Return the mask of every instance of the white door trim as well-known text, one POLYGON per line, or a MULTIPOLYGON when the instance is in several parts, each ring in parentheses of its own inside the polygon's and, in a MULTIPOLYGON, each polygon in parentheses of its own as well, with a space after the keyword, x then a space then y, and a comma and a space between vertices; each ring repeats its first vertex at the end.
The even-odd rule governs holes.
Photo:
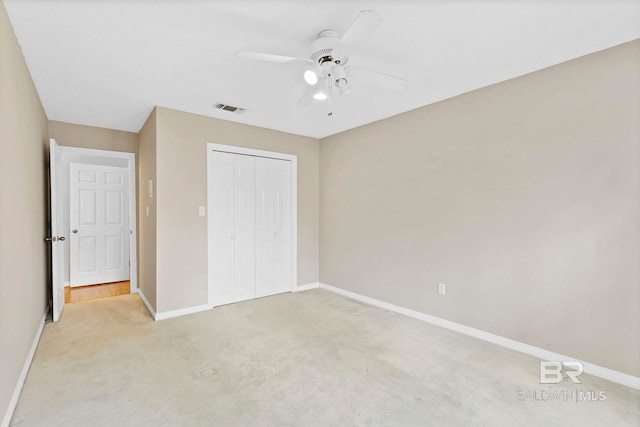
POLYGON ((128 190, 129 204, 129 220, 131 233, 130 238, 130 292, 134 293, 138 290, 137 277, 137 229, 136 168, 135 153, 131 153, 114 151, 72 147, 58 145, 58 150, 63 153, 90 156, 95 156, 111 158, 123 159, 127 160, 128 178, 129 186, 128 190))
POLYGON ((208 245, 208 306, 212 308, 214 306, 212 281, 211 280, 213 268, 212 257, 213 228, 211 212, 213 212, 213 201, 210 195, 211 189, 213 163, 212 152, 216 151, 277 159, 291 161, 291 261, 291 291, 295 291, 297 284, 297 156, 295 155, 228 145, 213 143, 206 143, 207 157, 207 225, 208 229, 207 233, 208 245))

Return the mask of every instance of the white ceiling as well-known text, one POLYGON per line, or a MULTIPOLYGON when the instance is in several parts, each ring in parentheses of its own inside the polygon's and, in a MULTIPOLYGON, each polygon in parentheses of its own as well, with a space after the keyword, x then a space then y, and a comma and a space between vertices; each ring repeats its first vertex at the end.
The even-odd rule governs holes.
POLYGON ((155 105, 313 137, 320 138, 632 40, 640 37, 640 0, 598 0, 364 1, 206 1, 4 0, 31 73, 49 119, 137 132, 155 105), (334 100, 334 115, 328 118, 326 104, 318 101, 305 108, 295 104, 306 87, 302 76, 305 64, 277 64, 251 61, 234 55, 234 51, 243 49, 303 57, 310 56, 310 44, 321 30, 331 28, 343 34, 359 12, 365 9, 375 9, 384 19, 383 25, 350 56, 350 63, 406 78, 409 82, 404 91, 396 92, 354 83, 351 96, 334 100), (242 107, 247 111, 240 115, 212 109, 217 101, 242 107))

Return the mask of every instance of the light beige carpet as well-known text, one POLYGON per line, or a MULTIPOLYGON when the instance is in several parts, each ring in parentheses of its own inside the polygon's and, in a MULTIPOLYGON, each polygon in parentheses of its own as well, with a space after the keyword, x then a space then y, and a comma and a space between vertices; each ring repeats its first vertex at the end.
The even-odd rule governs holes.
POLYGON ((583 374, 581 386, 565 382, 553 387, 539 385, 539 361, 534 358, 428 324, 355 302, 323 290, 314 290, 239 303, 188 316, 154 322, 136 294, 66 305, 61 322, 46 325, 11 424, 27 426, 145 426, 358 426, 525 426, 599 426, 640 425, 640 392, 583 374), (546 391, 605 391, 606 401, 532 400, 533 396, 520 400, 528 392, 546 391))

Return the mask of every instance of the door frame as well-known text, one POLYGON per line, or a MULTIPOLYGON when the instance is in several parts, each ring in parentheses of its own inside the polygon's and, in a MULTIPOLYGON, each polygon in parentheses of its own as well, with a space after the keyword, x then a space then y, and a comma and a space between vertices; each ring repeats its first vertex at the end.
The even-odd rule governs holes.
MULTIPOLYGON (((130 270, 130 293, 136 293, 138 288, 137 270, 137 216, 136 177, 136 160, 135 153, 113 151, 57 145, 59 156, 56 160, 61 162, 64 155, 75 155, 122 159, 127 160, 128 179, 129 219, 130 233, 129 248, 130 270)), ((62 261, 68 264, 70 260, 64 256, 62 261)), ((70 201, 58 200, 58 207, 62 203, 70 201)), ((61 191, 55 191, 60 198, 61 191)), ((60 178, 56 183, 61 184, 60 178)), ((61 173, 60 168, 58 168, 58 173, 61 173)), ((62 281, 62 287, 66 283, 62 281)))
POLYGON ((207 176, 207 246, 208 272, 207 276, 208 288, 208 306, 214 308, 212 275, 213 269, 213 228, 211 211, 213 213, 213 198, 211 197, 213 176, 213 159, 212 152, 219 151, 234 154, 248 155, 258 157, 262 157, 290 161, 291 165, 291 272, 291 287, 290 291, 294 291, 297 286, 297 192, 297 156, 295 155, 236 146, 227 145, 210 142, 206 144, 207 176))

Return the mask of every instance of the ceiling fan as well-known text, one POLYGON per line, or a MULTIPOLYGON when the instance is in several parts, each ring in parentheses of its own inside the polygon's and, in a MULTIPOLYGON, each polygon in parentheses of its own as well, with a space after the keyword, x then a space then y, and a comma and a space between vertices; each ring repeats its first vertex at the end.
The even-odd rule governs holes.
POLYGON ((398 77, 355 66, 349 65, 349 55, 359 42, 365 39, 375 31, 382 23, 382 17, 374 10, 362 10, 346 32, 341 37, 337 31, 329 29, 320 32, 317 39, 312 42, 310 59, 241 50, 234 52, 239 56, 250 59, 278 63, 304 63, 309 66, 304 73, 304 78, 308 85, 298 102, 299 107, 308 105, 314 100, 328 100, 328 115, 332 116, 332 103, 333 93, 336 89, 341 96, 347 95, 351 90, 350 79, 359 79, 376 86, 392 89, 402 89, 407 81, 398 77))

